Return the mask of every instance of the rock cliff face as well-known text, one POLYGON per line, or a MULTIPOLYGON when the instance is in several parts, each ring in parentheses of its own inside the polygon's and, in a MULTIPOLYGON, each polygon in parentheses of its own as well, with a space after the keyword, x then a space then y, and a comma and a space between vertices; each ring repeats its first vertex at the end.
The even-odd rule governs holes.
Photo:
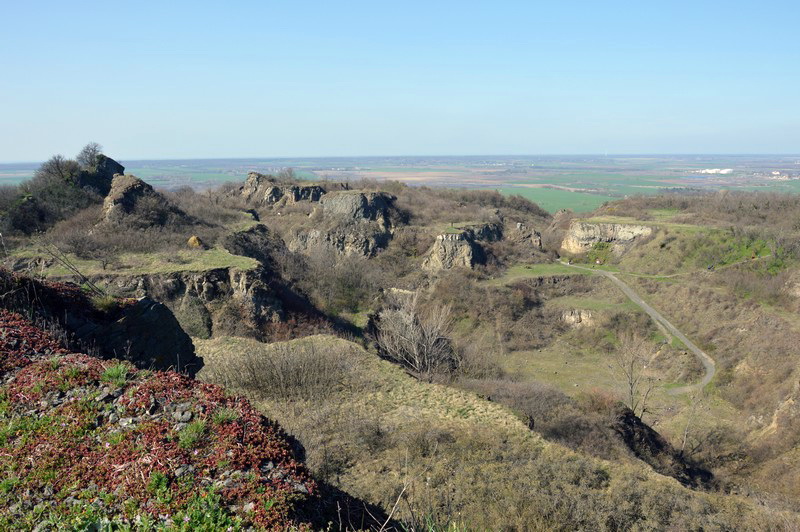
POLYGON ((525 224, 521 222, 517 222, 507 236, 510 240, 522 244, 527 243, 537 250, 541 251, 543 248, 541 233, 529 227, 525 224))
POLYGON ((498 223, 488 223, 468 227, 457 233, 449 233, 438 235, 434 243, 427 253, 423 263, 423 270, 434 271, 459 267, 472 268, 477 264, 485 262, 485 251, 478 242, 494 242, 503 239, 503 226, 498 223))
POLYGON ((202 362, 196 355, 190 338, 182 329, 172 312, 165 306, 146 298, 115 305, 108 310, 98 310, 88 295, 75 284, 46 282, 8 273, 0 269, 0 291, 9 295, 2 303, 7 309, 27 311, 32 307, 27 294, 37 294, 36 311, 37 318, 58 323, 68 334, 70 341, 105 358, 123 358, 144 369, 178 369, 191 374, 200 369, 202 362))
POLYGON ((614 253, 619 253, 637 240, 649 236, 654 232, 650 226, 609 223, 588 223, 575 220, 571 224, 561 245, 561 251, 572 254, 581 254, 590 251, 597 242, 607 242, 612 244, 614 253))
POLYGON ((320 201, 321 217, 320 227, 297 232, 288 245, 291 251, 309 253, 316 249, 329 249, 344 255, 353 255, 372 256, 378 251, 386 247, 392 236, 392 227, 390 215, 395 197, 384 193, 369 193, 345 191, 326 194, 320 201))
POLYGON ((574 309, 566 310, 562 313, 561 320, 568 325, 575 328, 582 327, 589 327, 594 326, 595 322, 594 317, 592 312, 588 310, 574 309))
POLYGON ((193 373, 199 369, 201 362, 196 356, 190 337, 183 331, 173 313, 165 306, 148 298, 143 298, 123 308, 119 317, 109 323, 97 322, 69 315, 65 324, 81 339, 91 345, 102 346, 103 356, 129 360, 140 367, 193 373))
POLYGON ((119 293, 140 297, 147 296, 162 302, 171 308, 183 328, 192 336, 207 338, 216 333, 224 334, 253 335, 259 326, 268 322, 277 322, 283 319, 283 304, 269 285, 270 273, 262 268, 245 271, 234 268, 221 268, 200 272, 177 272, 173 273, 111 278, 104 280, 114 284, 119 293))
POLYGON ((295 203, 301 201, 318 202, 326 192, 323 187, 316 185, 281 185, 269 176, 257 173, 250 172, 240 192, 247 201, 261 205, 273 205, 281 203, 295 203))
POLYGON ((437 236, 435 241, 423 261, 423 270, 434 271, 459 267, 473 268, 475 264, 481 262, 483 255, 483 249, 466 233, 457 233, 455 234, 442 234, 437 236))
POLYGON ((370 193, 345 191, 326 195, 320 202, 325 216, 331 219, 357 223, 376 222, 386 228, 389 228, 389 211, 396 198, 392 195, 380 192, 368 192, 370 193))

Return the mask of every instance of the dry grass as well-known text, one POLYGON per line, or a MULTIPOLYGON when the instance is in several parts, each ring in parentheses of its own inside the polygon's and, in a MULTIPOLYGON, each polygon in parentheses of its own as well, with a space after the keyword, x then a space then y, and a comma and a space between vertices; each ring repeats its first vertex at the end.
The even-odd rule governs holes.
POLYGON ((312 398, 269 398, 272 392, 265 392, 255 404, 303 442, 308 463, 316 475, 388 511, 398 502, 396 515, 410 529, 443 529, 450 526, 473 529, 519 529, 536 530, 660 528, 693 529, 714 522, 722 529, 738 526, 755 528, 755 523, 773 526, 785 517, 768 510, 757 510, 745 499, 692 492, 638 464, 619 465, 584 457, 561 446, 548 443, 528 430, 520 418, 505 407, 481 399, 472 393, 418 381, 399 368, 346 341, 328 336, 318 336, 286 343, 283 348, 240 339, 219 339, 197 342, 197 350, 206 362, 200 378, 214 381, 218 364, 233 364, 241 357, 272 357, 285 348, 308 352, 307 343, 313 343, 316 355, 340 357, 351 363, 342 383, 329 396, 312 398))

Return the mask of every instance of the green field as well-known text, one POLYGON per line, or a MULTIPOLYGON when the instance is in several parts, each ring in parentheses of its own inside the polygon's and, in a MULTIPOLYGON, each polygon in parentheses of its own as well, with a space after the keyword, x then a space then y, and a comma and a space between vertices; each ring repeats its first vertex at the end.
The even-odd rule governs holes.
POLYGON ((606 202, 618 199, 611 196, 570 191, 557 189, 520 187, 509 186, 496 189, 504 195, 519 195, 536 203, 544 209, 552 213, 562 209, 571 209, 576 212, 591 212, 606 202))
MULTIPOLYGON (((274 173, 290 167, 300 179, 312 180, 357 181, 363 179, 400 181, 413 186, 458 187, 499 191, 504 194, 519 194, 533 201, 549 212, 566 208, 578 212, 592 211, 606 202, 638 194, 656 194, 666 189, 683 188, 706 190, 766 190, 785 193, 800 193, 800 156, 742 156, 718 155, 665 156, 455 156, 217 159, 129 161, 119 157, 127 172, 144 179, 157 187, 170 189, 188 185, 206 189, 226 181, 243 181, 248 172, 274 173), (698 173, 711 168, 728 168, 732 171, 723 175, 698 173), (781 179, 773 178, 775 172, 781 179)), ((30 178, 38 167, 36 163, 0 164, 0 184, 14 184, 30 178)))

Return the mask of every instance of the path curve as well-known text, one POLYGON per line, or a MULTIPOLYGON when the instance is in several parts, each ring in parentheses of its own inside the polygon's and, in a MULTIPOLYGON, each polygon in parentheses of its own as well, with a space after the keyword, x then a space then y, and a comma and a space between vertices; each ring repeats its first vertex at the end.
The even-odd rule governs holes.
POLYGON ((716 371, 715 361, 688 338, 661 314, 646 302, 628 285, 610 272, 604 270, 585 267, 567 263, 562 261, 563 265, 599 274, 609 279, 635 304, 643 310, 661 327, 677 338, 694 354, 704 367, 705 375, 699 383, 683 386, 669 390, 669 394, 674 395, 692 392, 704 388, 713 378, 716 371))

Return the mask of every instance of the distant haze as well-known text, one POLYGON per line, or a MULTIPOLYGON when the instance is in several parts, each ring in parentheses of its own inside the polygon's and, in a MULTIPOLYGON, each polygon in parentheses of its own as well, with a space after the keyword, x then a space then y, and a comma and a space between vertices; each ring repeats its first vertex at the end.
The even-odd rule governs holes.
POLYGON ((800 41, 797 37, 798 2, 768 0, 761 2, 401 2, 237 2, 232 5, 191 2, 80 2, 5 3, 0 39, 0 161, 40 161, 57 152, 72 156, 88 141, 98 141, 118 159, 327 156, 618 153, 800 153, 800 41))

